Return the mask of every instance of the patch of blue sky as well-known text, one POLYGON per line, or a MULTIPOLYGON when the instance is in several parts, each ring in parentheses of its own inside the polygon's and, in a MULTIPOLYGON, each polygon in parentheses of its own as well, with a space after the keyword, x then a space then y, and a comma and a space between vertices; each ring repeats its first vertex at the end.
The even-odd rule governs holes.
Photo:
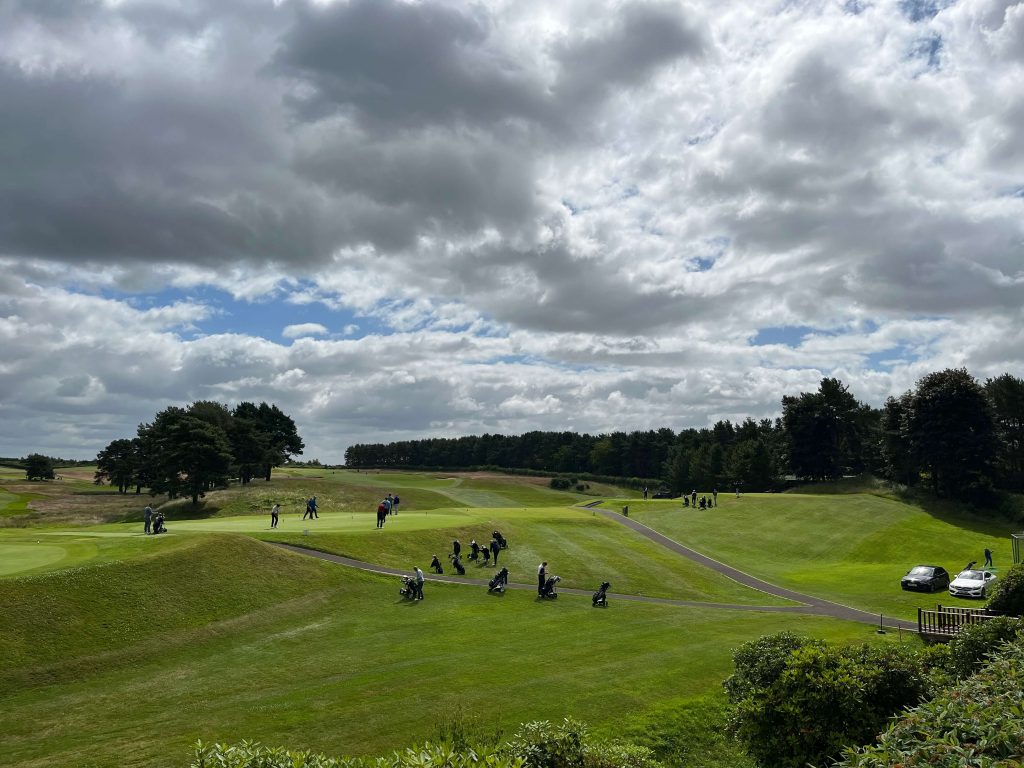
POLYGON ((103 294, 109 298, 127 301, 139 309, 148 309, 188 301, 209 307, 211 311, 207 317, 197 318, 190 328, 179 331, 183 338, 196 338, 219 334, 238 334, 264 338, 279 343, 289 344, 293 341, 282 333, 287 326, 310 324, 322 325, 326 330, 324 337, 358 338, 375 333, 389 333, 388 329, 375 318, 357 315, 351 311, 332 309, 319 302, 300 305, 289 303, 281 296, 250 302, 236 299, 227 292, 204 286, 184 290, 169 288, 156 293, 138 295, 107 291, 103 294))
POLYGON ((870 4, 865 0, 846 0, 843 6, 844 12, 851 15, 858 15, 864 11, 870 4))
POLYGON ((1024 183, 1020 186, 1006 188, 999 193, 999 196, 1006 197, 1024 198, 1024 183))
POLYGON ((541 366, 547 369, 556 369, 564 371, 579 373, 591 371, 600 370, 599 366, 589 363, 574 363, 531 355, 504 354, 486 358, 478 361, 482 364, 493 365, 498 364, 522 366, 541 366))
POLYGON ((899 7, 902 13, 912 22, 917 23, 930 20, 935 17, 938 13, 954 4, 956 0, 900 0, 899 7))
POLYGON ((823 333, 819 330, 808 326, 774 326, 759 329, 751 344, 755 346, 783 345, 793 348, 798 347, 807 335, 823 333))
POLYGON ((865 365, 868 369, 875 370, 880 370, 908 362, 916 356, 908 355, 908 350, 902 346, 897 346, 871 353, 865 356, 865 365))
POLYGON ((711 269, 719 258, 724 254, 731 244, 731 239, 724 236, 715 236, 705 240, 705 244, 707 248, 707 252, 690 260, 692 267, 691 271, 705 272, 711 269))
POLYGON ((929 70, 937 70, 941 68, 941 54, 943 46, 943 40, 940 34, 933 34, 926 37, 918 39, 911 47, 907 55, 907 59, 917 59, 923 61, 929 70))
POLYGON ((627 199, 641 195, 637 185, 629 185, 625 187, 621 195, 622 199, 627 199))
POLYGON ((569 211, 571 216, 579 215, 581 209, 567 199, 563 199, 561 202, 564 207, 569 211))

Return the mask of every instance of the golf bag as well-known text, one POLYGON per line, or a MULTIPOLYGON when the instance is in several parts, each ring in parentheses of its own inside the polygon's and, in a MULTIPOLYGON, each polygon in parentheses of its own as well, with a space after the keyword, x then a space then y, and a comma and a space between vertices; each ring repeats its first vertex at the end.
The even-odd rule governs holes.
POLYGON ((164 515, 161 513, 157 513, 153 520, 152 529, 152 534, 166 533, 167 529, 164 523, 165 519, 164 515))
POLYGON ((401 578, 402 586, 398 592, 406 599, 412 600, 422 599, 422 590, 415 577, 403 575, 401 578))
POLYGON ((549 576, 545 582, 544 588, 541 597, 555 599, 557 598, 556 585, 560 580, 560 576, 549 576))
POLYGON ((504 550, 508 548, 508 544, 506 539, 502 535, 499 531, 496 530, 492 532, 492 536, 498 544, 500 548, 504 550))
POLYGON ((488 582, 488 592, 498 592, 502 593, 505 591, 508 581, 508 569, 504 567, 488 582))
POLYGON ((434 573, 439 574, 443 574, 443 568, 437 556, 434 555, 431 562, 430 567, 434 573))
POLYGON ((607 607, 608 603, 607 596, 607 591, 610 587, 610 582, 602 582, 598 590, 593 594, 592 601, 592 605, 595 607, 607 607))
POLYGON ((462 564, 459 556, 453 554, 449 556, 453 567, 458 575, 465 575, 466 571, 464 566, 462 564))

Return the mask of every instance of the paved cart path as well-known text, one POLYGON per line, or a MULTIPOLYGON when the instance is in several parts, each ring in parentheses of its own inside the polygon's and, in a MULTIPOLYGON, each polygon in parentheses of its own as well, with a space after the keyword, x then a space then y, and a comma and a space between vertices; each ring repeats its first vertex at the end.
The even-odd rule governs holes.
POLYGON ((881 619, 884 626, 892 628, 896 627, 917 632, 917 623, 871 613, 820 598, 800 593, 769 583, 723 563, 690 548, 627 516, 597 506, 600 502, 585 505, 588 509, 626 526, 668 549, 748 587, 779 597, 803 603, 806 607, 800 612, 829 616, 846 620, 878 625, 881 619))

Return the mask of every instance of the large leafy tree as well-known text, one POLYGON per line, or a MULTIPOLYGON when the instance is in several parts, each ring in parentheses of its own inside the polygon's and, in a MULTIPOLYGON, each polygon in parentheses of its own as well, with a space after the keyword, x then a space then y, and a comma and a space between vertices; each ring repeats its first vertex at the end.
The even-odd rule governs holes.
POLYGON ((879 444, 882 473, 890 480, 910 486, 916 485, 920 478, 920 462, 915 452, 914 444, 910 430, 910 417, 913 407, 913 393, 908 391, 898 398, 889 396, 882 410, 879 428, 879 444))
POLYGON ((783 397, 783 427, 787 441, 790 470, 799 477, 821 480, 839 478, 846 470, 859 471, 863 468, 863 446, 869 409, 857 401, 841 381, 833 378, 826 378, 821 381, 818 392, 783 397))
MULTIPOLYGON (((275 405, 262 402, 255 409, 255 423, 264 443, 264 452, 260 470, 268 482, 271 478, 272 468, 286 463, 292 455, 303 454, 304 444, 297 431, 294 421, 275 405)), ((242 403, 235 409, 235 416, 239 417, 241 411, 246 419, 253 409, 252 403, 242 403)))
POLYGON ((55 478, 53 462, 50 457, 37 453, 33 453, 26 457, 25 464, 26 480, 46 480, 55 478))
POLYGON ((172 498, 182 495, 190 496, 194 505, 210 489, 227 481, 232 458, 227 437, 222 429, 177 407, 170 407, 157 414, 153 424, 140 427, 140 437, 154 446, 151 490, 157 493, 165 492, 172 498))
POLYGON ((1000 486, 1016 490, 1024 490, 1024 380, 1008 374, 986 381, 984 388, 992 408, 999 445, 997 455, 996 468, 1000 486))
POLYGON ((740 484, 748 490, 759 491, 771 489, 775 481, 776 471, 772 455, 763 440, 758 437, 739 442, 729 453, 726 465, 726 473, 731 484, 740 484))
POLYGON ((928 473, 933 490, 940 495, 964 498, 976 497, 991 487, 993 467, 996 451, 995 426, 989 402, 981 385, 963 368, 935 372, 924 377, 917 383, 908 417, 908 427, 914 453, 920 459, 922 470, 928 473))
POLYGON ((105 480, 118 487, 119 493, 127 493, 128 488, 136 482, 136 477, 139 466, 138 440, 123 438, 113 441, 96 456, 97 469, 95 473, 95 482, 100 483, 105 480))

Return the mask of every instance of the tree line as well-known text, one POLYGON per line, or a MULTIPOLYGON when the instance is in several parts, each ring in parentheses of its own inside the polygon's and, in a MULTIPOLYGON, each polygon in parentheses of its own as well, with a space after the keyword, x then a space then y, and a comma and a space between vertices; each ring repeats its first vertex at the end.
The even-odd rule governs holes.
POLYGON ((829 480, 866 471, 908 486, 928 485, 937 495, 989 502, 994 489, 1024 490, 1024 380, 1007 374, 980 383, 964 367, 931 373, 920 379, 914 389, 890 399, 879 410, 859 401, 838 378, 822 378, 817 391, 784 396, 780 418, 758 420, 748 418, 737 424, 723 419, 709 428, 669 429, 598 434, 535 431, 516 436, 490 434, 349 446, 344 457, 347 466, 355 468, 428 468, 462 469, 492 467, 574 475, 626 479, 635 485, 657 483, 676 495, 694 488, 734 487, 757 491, 776 489, 787 475, 802 480, 829 480))
POLYGON ((215 401, 196 401, 186 408, 169 407, 157 413, 152 422, 140 424, 135 437, 114 440, 97 454, 95 482, 116 485, 121 493, 126 493, 134 486, 136 494, 146 487, 152 495, 167 494, 169 498, 190 496, 194 505, 209 490, 235 479, 246 485, 256 476, 271 480, 272 467, 283 465, 294 454, 301 454, 304 447, 293 420, 273 404, 242 402, 233 409, 215 401))

